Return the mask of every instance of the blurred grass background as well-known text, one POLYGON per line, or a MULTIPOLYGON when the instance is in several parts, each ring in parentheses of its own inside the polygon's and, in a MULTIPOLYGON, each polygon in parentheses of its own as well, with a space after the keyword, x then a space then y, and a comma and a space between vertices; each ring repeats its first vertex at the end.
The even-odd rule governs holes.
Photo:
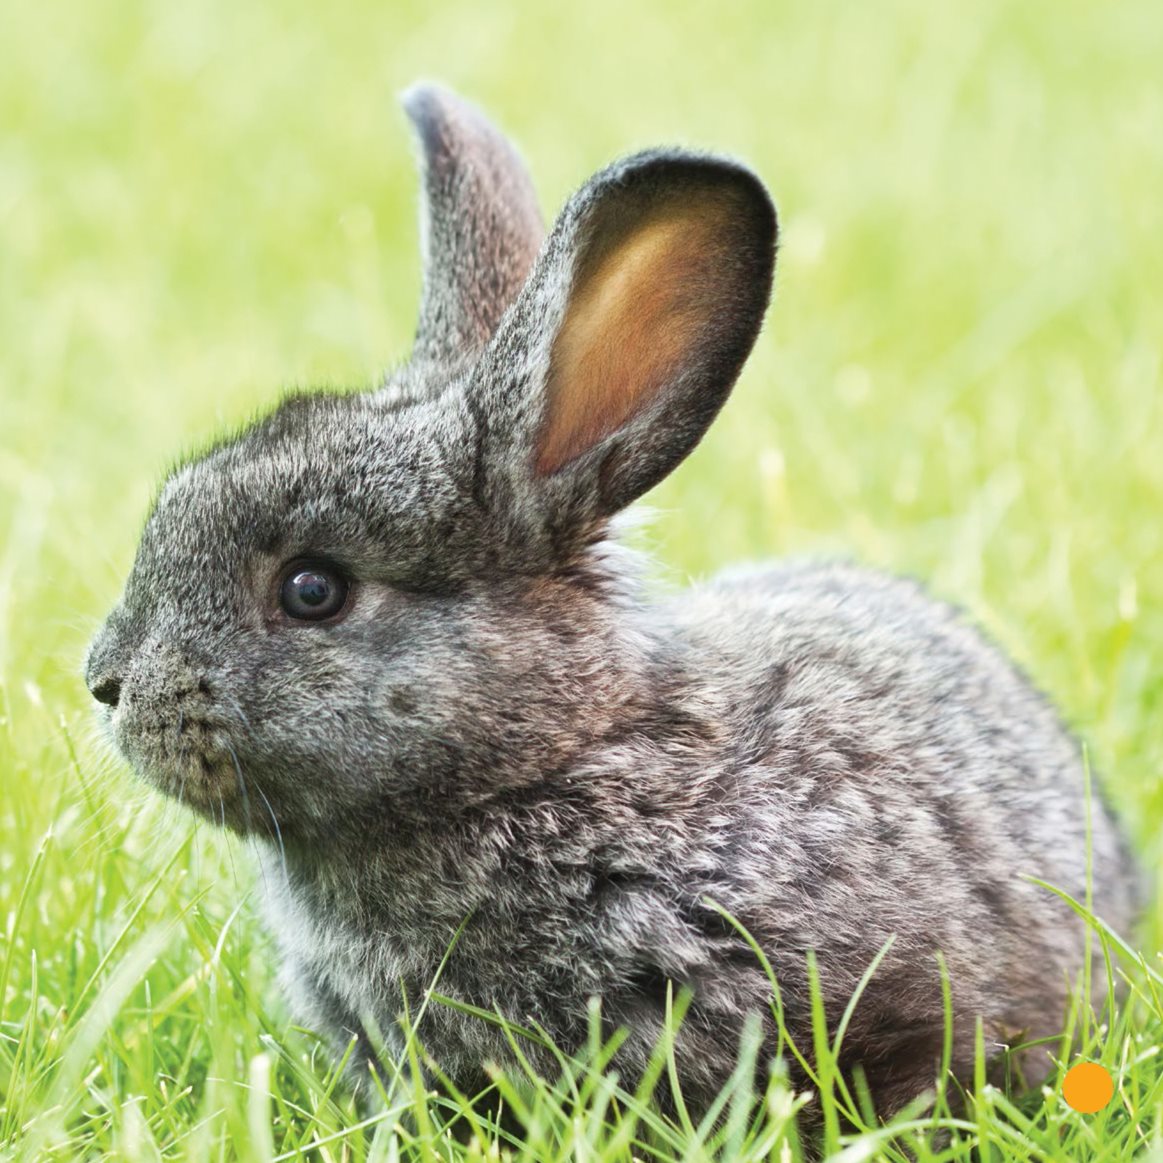
MULTIPOLYGON (((248 881, 246 855, 139 792, 94 742, 78 666, 88 637, 119 591, 151 492, 178 452, 269 404, 285 386, 367 383, 408 350, 419 292, 416 185, 410 141, 394 95, 417 77, 439 78, 482 104, 518 142, 538 181, 548 217, 579 182, 618 153, 664 141, 726 151, 748 160, 770 184, 782 212, 783 240, 774 311, 733 400, 698 452, 649 499, 659 514, 644 536, 675 582, 737 560, 791 553, 839 553, 919 576, 972 611, 1065 709, 1152 871, 1161 868, 1163 436, 1160 396, 1163 247, 1163 24, 1156 3, 838 3, 474 3, 50 1, 5 5, 0 23, 0 915, 6 922, 0 995, 7 1130, 24 1125, 47 1099, 54 1045, 111 952, 143 939, 156 961, 106 1014, 108 1030, 72 1067, 127 1136, 140 1116, 166 1142, 161 1110, 175 1110, 171 1139, 215 1107, 198 1082, 280 1017, 266 952, 248 908, 230 920, 248 881), (218 944, 235 983, 225 1018, 206 965, 218 944), (161 1104, 155 1083, 167 1073, 196 1085, 185 1106, 161 1104), (146 996, 171 999, 164 1021, 140 1023, 146 996), (39 1082, 11 1063, 18 1050, 47 1064, 39 1082), (238 1029, 223 1045, 205 1033, 211 1019, 238 1029)), ((1150 917, 1141 941, 1153 957, 1161 929, 1150 917)))

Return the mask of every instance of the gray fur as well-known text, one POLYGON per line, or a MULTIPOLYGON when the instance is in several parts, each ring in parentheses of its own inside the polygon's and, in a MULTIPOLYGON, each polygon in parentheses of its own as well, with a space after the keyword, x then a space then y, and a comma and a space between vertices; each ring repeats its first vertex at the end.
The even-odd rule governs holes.
MULTIPOLYGON (((1084 897, 1086 812, 1079 750, 1048 704, 959 614, 907 582, 840 565, 787 564, 723 578, 656 606, 640 601, 632 559, 613 540, 609 518, 689 453, 727 395, 760 324, 770 289, 776 219, 760 182, 736 164, 674 151, 636 155, 598 174, 568 202, 525 281, 534 234, 531 195, 500 136, 448 95, 425 90, 408 98, 425 154, 430 222, 423 314, 415 360, 375 393, 299 396, 170 476, 149 518, 124 595, 92 645, 86 671, 120 748, 144 778, 214 820, 259 837, 268 862, 269 911, 291 997, 302 1016, 343 1040, 369 1017, 389 1034, 405 993, 416 1004, 462 923, 466 925, 438 987, 453 998, 543 1026, 568 1050, 585 1040, 587 998, 600 996, 606 1023, 631 1030, 617 1066, 632 1081, 658 1038, 668 980, 694 987, 694 1002, 677 1047, 688 1101, 704 1106, 730 1073, 745 1015, 766 1012, 770 991, 750 952, 706 902, 714 899, 758 938, 778 972, 788 1024, 804 1049, 811 1045, 804 956, 817 953, 827 1015, 834 1023, 878 949, 895 939, 848 1027, 845 1062, 863 1065, 884 1114, 932 1084, 944 1025, 936 952, 949 966, 955 1012, 954 1071, 966 1078, 979 1014, 992 1044, 1056 1034, 1083 960, 1083 928, 1056 898, 1023 878, 1034 875, 1084 897), (734 273, 702 342, 653 404, 560 471, 539 478, 532 468, 552 344, 588 248, 659 197, 699 199, 715 188, 738 200, 734 273), (354 578, 348 613, 334 624, 294 624, 278 614, 277 588, 287 562, 307 555, 340 561, 354 578)), ((511 1054, 495 1028, 446 1007, 430 1006, 420 1034, 436 1061, 464 1088, 511 1054)), ((1132 920, 1132 867, 1109 816, 1092 803, 1095 910, 1119 929, 1132 920)))

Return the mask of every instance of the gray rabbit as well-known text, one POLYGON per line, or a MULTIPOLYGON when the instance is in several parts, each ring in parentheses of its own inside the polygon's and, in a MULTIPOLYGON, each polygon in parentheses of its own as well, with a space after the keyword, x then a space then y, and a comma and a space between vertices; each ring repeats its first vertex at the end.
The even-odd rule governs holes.
MULTIPOLYGON (((705 1108, 732 1071, 747 1015, 770 1015, 771 985, 723 909, 753 935, 776 969, 787 1027, 805 1052, 812 1045, 806 956, 815 952, 827 1018, 835 1023, 875 955, 893 939, 851 1017, 841 1062, 862 1069, 883 1115, 934 1084, 946 1027, 939 953, 951 983, 954 1075, 970 1076, 978 1016, 990 1046, 1056 1035, 1084 958, 1083 924, 1032 876, 1084 898, 1090 811, 1094 909, 1117 929, 1133 920, 1133 866, 1102 803, 1086 804, 1080 751, 1044 698, 954 610, 906 582, 845 565, 785 564, 726 576, 654 606, 640 599, 635 560, 613 537, 614 517, 687 457, 724 403, 759 331, 772 290, 777 217, 762 183, 739 163, 679 150, 644 151, 601 170, 571 198, 546 236, 529 179, 511 146, 474 108, 441 88, 416 87, 404 99, 419 140, 424 182, 424 288, 413 359, 374 391, 299 395, 172 473, 150 514, 124 594, 91 647, 85 675, 119 748, 145 780, 227 828, 259 838, 285 985, 300 1016, 371 1057, 373 1026, 393 1043, 406 996, 414 1012, 451 946, 438 989, 458 1001, 540 1026, 567 1052, 585 1043, 588 1000, 598 996, 605 1026, 629 1030, 615 1065, 632 1084, 658 1042, 671 986, 693 991, 675 1050, 687 1102, 705 1108)), ((485 1063, 513 1061, 497 1026, 449 1005, 428 1006, 419 1037, 437 1065, 465 1089, 483 1082, 485 1063)), ((1044 1049, 1025 1062, 1031 1080, 1049 1067, 1044 1049)), ((532 1062, 549 1071, 554 1061, 531 1044, 532 1062)))

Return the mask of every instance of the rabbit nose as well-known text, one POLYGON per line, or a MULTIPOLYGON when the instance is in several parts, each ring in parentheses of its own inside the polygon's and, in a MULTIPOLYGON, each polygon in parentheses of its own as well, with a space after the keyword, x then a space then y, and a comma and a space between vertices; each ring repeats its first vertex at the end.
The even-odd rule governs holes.
POLYGON ((121 681, 117 676, 107 674, 101 676, 90 682, 89 687, 92 696, 98 701, 110 707, 116 707, 119 701, 121 690, 121 681))

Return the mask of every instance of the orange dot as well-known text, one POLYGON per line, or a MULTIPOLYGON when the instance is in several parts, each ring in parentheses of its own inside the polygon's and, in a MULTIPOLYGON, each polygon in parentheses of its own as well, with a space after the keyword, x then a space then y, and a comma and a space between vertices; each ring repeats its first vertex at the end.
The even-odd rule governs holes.
POLYGON ((1065 1075, 1062 1086, 1063 1096, 1069 1106, 1080 1113, 1089 1114, 1101 1110, 1110 1102, 1114 1092, 1114 1082, 1108 1070, 1100 1064, 1092 1062, 1080 1062, 1071 1067, 1065 1075))

